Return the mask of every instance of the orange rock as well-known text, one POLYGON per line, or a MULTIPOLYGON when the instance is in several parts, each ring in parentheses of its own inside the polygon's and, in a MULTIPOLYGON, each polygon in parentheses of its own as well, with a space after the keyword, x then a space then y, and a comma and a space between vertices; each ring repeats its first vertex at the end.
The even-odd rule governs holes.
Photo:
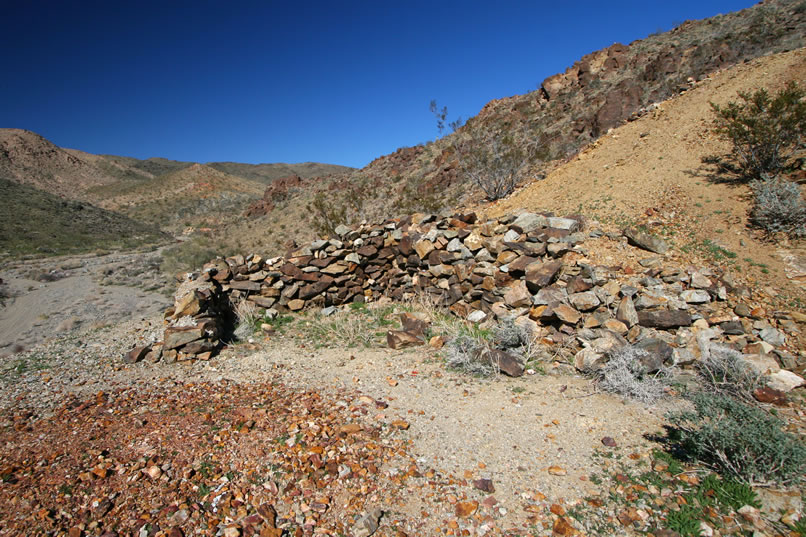
POLYGON ((477 501, 469 501, 467 502, 460 502, 456 504, 456 508, 455 512, 457 517, 467 517, 473 514, 477 510, 479 505, 477 501))
POLYGON ((551 466, 548 468, 548 472, 552 475, 559 476, 563 476, 567 475, 567 470, 562 467, 558 466, 551 466))
POLYGON ((560 516, 564 516, 566 512, 564 508, 560 505, 558 504, 552 504, 550 507, 550 512, 556 515, 560 516))
POLYGON ((410 426, 410 425, 407 421, 403 420, 395 420, 390 424, 394 427, 398 429, 404 430, 408 430, 410 426))
POLYGON ((553 535, 566 536, 572 536, 580 534, 568 521, 565 517, 559 517, 555 522, 552 529, 553 535))

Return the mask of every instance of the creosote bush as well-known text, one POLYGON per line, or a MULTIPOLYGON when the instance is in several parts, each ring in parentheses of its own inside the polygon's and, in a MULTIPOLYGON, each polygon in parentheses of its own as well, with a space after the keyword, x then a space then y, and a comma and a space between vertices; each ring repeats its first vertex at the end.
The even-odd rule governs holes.
POLYGON ((598 385, 602 390, 613 393, 647 404, 653 403, 664 396, 667 385, 665 381, 670 375, 664 368, 652 375, 643 363, 642 359, 649 356, 649 352, 631 345, 626 345, 620 348, 610 352, 609 360, 599 372, 598 385))
POLYGON ((671 413, 667 417, 675 428, 672 437, 680 451, 688 456, 705 464, 720 473, 753 485, 788 485, 802 482, 806 473, 806 445, 801 438, 783 430, 783 422, 757 407, 745 404, 729 396, 714 393, 700 392, 691 396, 694 410, 671 413))
POLYGON ((457 145, 457 151, 463 173, 475 184, 482 189, 489 200, 496 200, 504 197, 513 192, 517 184, 521 170, 528 164, 528 153, 510 136, 494 136, 489 140, 482 140, 466 141, 457 145))
POLYGON ((740 102, 731 102, 723 107, 711 102, 712 109, 715 114, 714 129, 721 136, 733 144, 731 156, 736 163, 731 170, 738 174, 740 180, 747 182, 754 180, 766 181, 792 169, 794 163, 792 157, 794 152, 799 149, 806 131, 806 92, 794 82, 790 82, 785 88, 772 97, 766 89, 761 89, 753 93, 739 92, 740 102))

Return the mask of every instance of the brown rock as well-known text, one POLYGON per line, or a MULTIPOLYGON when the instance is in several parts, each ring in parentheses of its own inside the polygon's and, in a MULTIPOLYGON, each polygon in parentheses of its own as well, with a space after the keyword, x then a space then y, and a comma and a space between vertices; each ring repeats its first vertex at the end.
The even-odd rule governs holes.
POLYGON ((510 287, 503 297, 506 304, 512 307, 519 307, 530 306, 532 302, 532 296, 526 284, 523 280, 520 280, 510 287))
POLYGON ((230 281, 229 285, 231 289, 235 289, 243 291, 256 292, 260 292, 261 288, 260 282, 247 280, 241 281, 230 281))
POLYGON ((481 352, 484 352, 492 365, 496 366, 501 372, 511 377, 519 377, 523 375, 524 371, 524 367, 516 356, 510 353, 496 349, 490 349, 481 352))
POLYGON ((608 447, 615 447, 617 446, 616 442, 612 437, 606 436, 601 439, 602 444, 608 447))
POLYGON ((423 337, 430 327, 430 323, 424 320, 420 319, 409 313, 402 313, 400 316, 400 320, 404 331, 423 337))
POLYGON ((620 302, 616 314, 616 319, 627 325, 628 329, 629 328, 639 323, 638 315, 631 297, 625 295, 620 302))
POLYGON ((559 304, 550 308, 556 318, 567 324, 574 324, 578 323, 582 316, 577 310, 565 304, 559 304))
POLYGON ((552 282, 559 271, 562 267, 562 261, 557 260, 538 264, 531 264, 526 268, 525 281, 528 288, 533 294, 540 289, 547 286, 552 282))
POLYGON ((578 535, 579 532, 571 525, 565 517, 559 517, 555 522, 552 529, 552 534, 564 537, 578 535))
POLYGON ((456 504, 455 511, 457 517, 464 518, 468 517, 474 513, 475 513, 479 505, 477 501, 468 501, 466 502, 459 502, 456 504))
POLYGON ((687 312, 682 310, 659 310, 657 311, 644 311, 638 312, 638 320, 640 325, 645 327, 666 329, 686 326, 690 326, 692 323, 691 315, 687 312))
POLYGON ((754 398, 760 402, 765 403, 773 404, 777 406, 783 406, 787 405, 788 401, 786 394, 782 391, 765 386, 757 389, 753 392, 754 398))
POLYGON ((402 330, 389 330, 386 335, 388 346, 393 349, 400 349, 415 346, 423 345, 424 341, 421 336, 415 333, 402 330))
POLYGON ((473 486, 477 489, 486 492, 491 493, 495 493, 495 488, 491 479, 479 479, 473 481, 473 486))
POLYGON ((662 255, 668 251, 668 245, 661 239, 651 234, 628 228, 623 233, 630 243, 648 251, 662 255))
POLYGON ((305 301, 301 299, 295 299, 288 302, 287 306, 290 311, 298 311, 303 309, 305 304, 305 301))
POLYGON ((146 355, 151 351, 151 344, 143 346, 136 347, 124 354, 123 359, 124 363, 132 364, 143 360, 146 355))

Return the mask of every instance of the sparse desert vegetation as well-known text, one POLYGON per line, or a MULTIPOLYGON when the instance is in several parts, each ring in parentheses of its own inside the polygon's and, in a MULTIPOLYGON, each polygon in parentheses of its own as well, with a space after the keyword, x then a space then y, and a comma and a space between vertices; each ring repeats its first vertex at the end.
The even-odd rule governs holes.
POLYGON ((528 94, 493 101, 463 126, 448 123, 447 109, 432 103, 440 139, 378 158, 361 171, 311 163, 296 165, 205 164, 87 154, 50 145, 23 130, 3 134, 0 168, 11 180, 0 182, 0 260, 0 534, 167 537, 187 535, 348 536, 781 536, 806 535, 806 394, 804 206, 802 201, 804 96, 796 82, 806 76, 803 3, 771 1, 736 14, 679 24, 673 31, 593 53, 528 94), (66 195, 58 170, 77 181, 74 200, 46 194, 35 186, 66 195), (45 154, 37 167, 25 158, 45 154))

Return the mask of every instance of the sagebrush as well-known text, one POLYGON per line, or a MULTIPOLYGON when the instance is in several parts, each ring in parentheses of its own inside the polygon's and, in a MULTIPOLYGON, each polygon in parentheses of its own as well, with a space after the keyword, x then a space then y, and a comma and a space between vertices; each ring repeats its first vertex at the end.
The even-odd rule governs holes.
POLYGON ((774 177, 769 179, 753 181, 750 185, 754 193, 754 204, 751 214, 751 223, 770 234, 783 233, 796 237, 806 236, 806 203, 804 203, 799 185, 780 177, 774 177))
POLYGON ((669 373, 665 368, 651 374, 644 364, 643 359, 649 356, 649 352, 632 345, 626 345, 609 353, 609 360, 598 373, 598 385, 602 390, 613 393, 647 404, 653 403, 665 395, 669 373))

